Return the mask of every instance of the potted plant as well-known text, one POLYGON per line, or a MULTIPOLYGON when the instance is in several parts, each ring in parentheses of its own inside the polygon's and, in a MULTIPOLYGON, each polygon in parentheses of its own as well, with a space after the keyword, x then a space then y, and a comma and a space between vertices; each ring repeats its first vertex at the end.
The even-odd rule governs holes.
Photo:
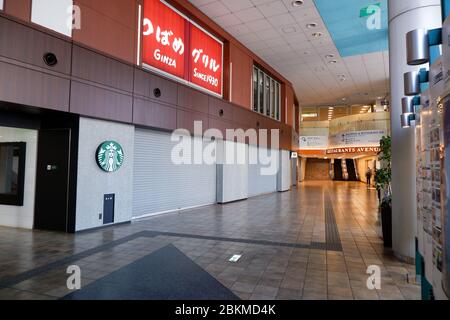
POLYGON ((392 205, 391 172, 391 137, 383 137, 380 142, 380 146, 381 152, 377 155, 381 165, 379 169, 376 170, 375 177, 376 188, 378 192, 379 200, 380 204, 379 208, 381 216, 382 233, 385 247, 392 248, 392 205))

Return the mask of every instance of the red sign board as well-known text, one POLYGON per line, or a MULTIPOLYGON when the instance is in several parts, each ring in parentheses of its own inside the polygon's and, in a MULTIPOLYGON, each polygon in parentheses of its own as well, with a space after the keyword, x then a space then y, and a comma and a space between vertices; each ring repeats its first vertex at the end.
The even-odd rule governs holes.
POLYGON ((142 60, 143 66, 147 66, 187 82, 218 95, 222 95, 223 49, 223 44, 197 26, 188 19, 161 0, 145 0, 143 14, 143 56, 142 60))
POLYGON ((152 67, 180 78, 184 78, 185 74, 186 48, 186 26, 187 22, 185 18, 158 0, 146 0, 144 4, 143 49, 143 63, 152 67))
POLYGON ((329 154, 344 154, 363 153, 373 153, 375 154, 380 152, 382 148, 378 147, 342 147, 344 148, 340 148, 328 149, 326 153, 329 154))
POLYGON ((191 23, 190 26, 190 47, 191 51, 189 67, 189 81, 194 84, 220 95, 222 95, 222 61, 223 47, 222 43, 213 38, 195 25, 191 23))

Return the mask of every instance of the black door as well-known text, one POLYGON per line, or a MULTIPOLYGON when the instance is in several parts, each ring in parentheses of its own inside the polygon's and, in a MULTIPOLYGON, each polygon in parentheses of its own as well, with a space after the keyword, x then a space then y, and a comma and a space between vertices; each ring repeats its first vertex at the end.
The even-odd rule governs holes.
POLYGON ((340 159, 336 159, 334 162, 334 180, 338 181, 342 181, 343 179, 342 163, 340 159))
POLYGON ((114 222, 115 199, 115 194, 108 194, 104 196, 103 223, 105 224, 109 224, 114 222))
POLYGON ((349 177, 348 181, 358 181, 356 171, 355 164, 353 159, 346 159, 347 170, 349 177))
POLYGON ((57 129, 53 130, 40 130, 38 138, 38 153, 36 183, 35 213, 34 228, 37 229, 68 232, 68 199, 70 156, 70 145, 71 133, 70 129, 57 129))

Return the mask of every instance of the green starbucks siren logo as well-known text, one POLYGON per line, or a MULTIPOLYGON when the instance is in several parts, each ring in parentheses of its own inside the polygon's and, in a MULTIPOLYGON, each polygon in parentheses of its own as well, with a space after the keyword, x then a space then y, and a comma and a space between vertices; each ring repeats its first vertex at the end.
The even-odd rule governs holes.
POLYGON ((98 148, 96 153, 97 163, 100 168, 106 172, 114 172, 120 169, 123 164, 124 160, 124 153, 122 148, 120 144, 114 141, 104 141, 98 148))

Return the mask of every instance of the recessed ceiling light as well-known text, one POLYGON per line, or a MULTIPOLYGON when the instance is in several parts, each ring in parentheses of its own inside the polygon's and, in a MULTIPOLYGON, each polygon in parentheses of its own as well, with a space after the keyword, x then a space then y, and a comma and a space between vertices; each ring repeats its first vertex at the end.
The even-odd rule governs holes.
POLYGON ((337 60, 332 60, 327 63, 331 64, 336 64, 337 62, 337 60))
POLYGON ((334 58, 336 56, 333 54, 327 54, 325 57, 325 58, 330 59, 334 58))
POLYGON ((292 4, 293 7, 298 7, 302 5, 303 5, 304 1, 302 0, 296 0, 298 1, 293 1, 292 4))
POLYGON ((313 22, 311 23, 309 23, 305 26, 309 29, 315 28, 319 25, 317 23, 313 22))
POLYGON ((323 33, 321 32, 315 32, 311 35, 315 38, 319 38, 323 36, 323 33))

